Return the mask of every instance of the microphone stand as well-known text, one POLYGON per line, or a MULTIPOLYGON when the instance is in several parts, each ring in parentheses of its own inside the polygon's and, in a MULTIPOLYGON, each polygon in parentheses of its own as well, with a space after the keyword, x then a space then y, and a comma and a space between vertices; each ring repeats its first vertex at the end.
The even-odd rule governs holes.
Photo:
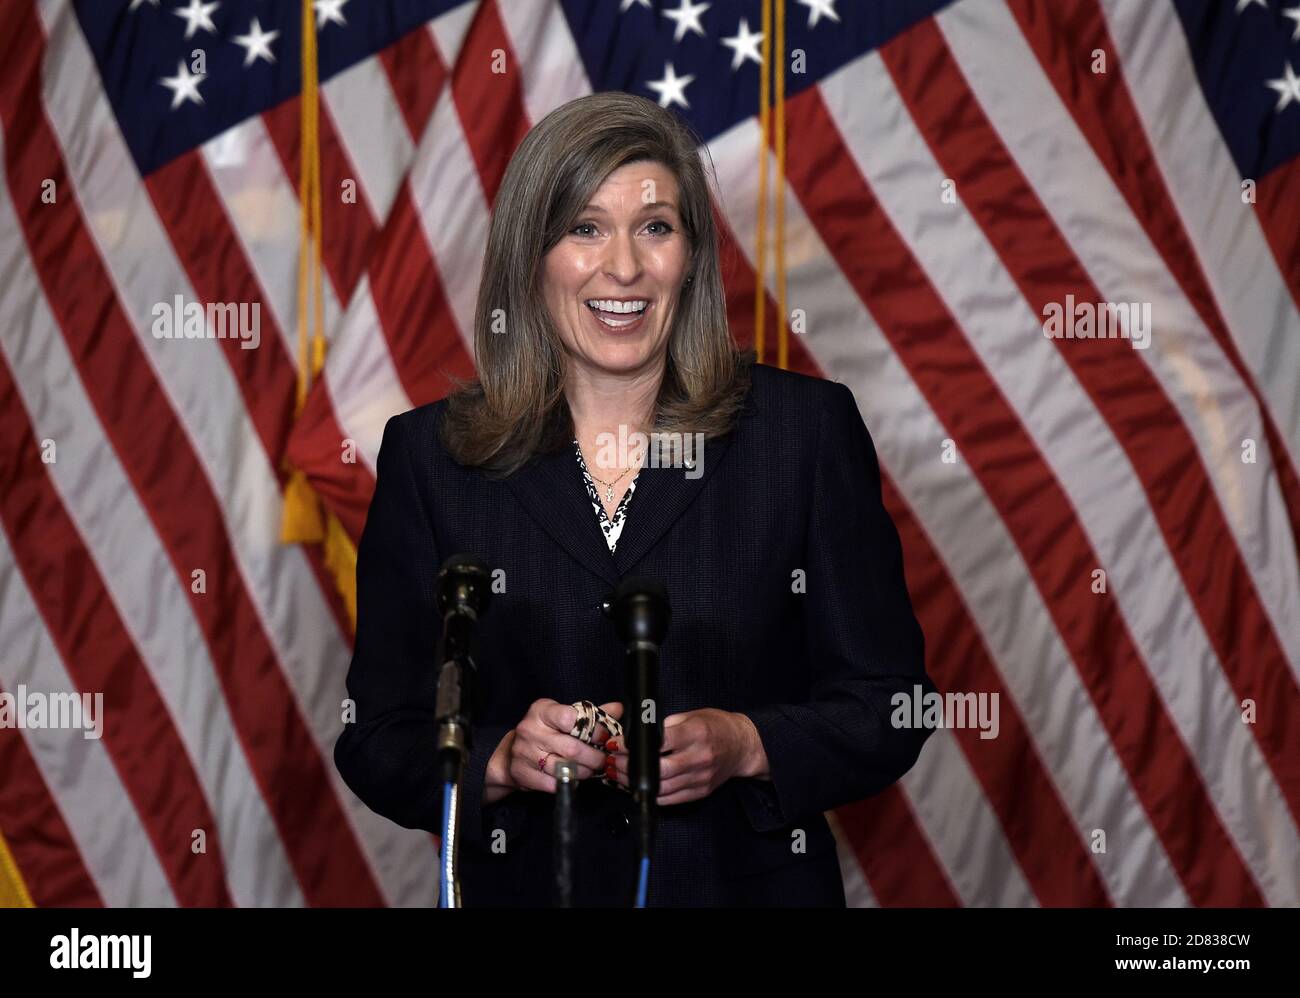
POLYGON ((657 677, 660 648, 668 627, 670 611, 666 590, 657 580, 644 577, 629 577, 621 582, 607 606, 619 637, 626 645, 625 672, 627 702, 624 706, 623 727, 629 753, 629 776, 634 799, 638 805, 640 852, 635 907, 646 908, 650 864, 655 834, 660 778, 660 756, 662 737, 657 690, 657 677))
POLYGON ((574 810, 578 779, 576 764, 568 759, 558 759, 556 765, 557 790, 555 806, 555 827, 553 860, 555 872, 555 891, 556 907, 570 909, 573 905, 573 875, 572 860, 575 835, 575 823, 574 810))
POLYGON ((478 618, 487 609, 490 593, 490 578, 486 566, 473 555, 453 555, 443 565, 435 586, 437 608, 442 617, 442 628, 437 653, 439 669, 434 717, 438 725, 435 761, 436 777, 443 787, 443 824, 439 907, 461 907, 458 854, 459 804, 464 765, 472 745, 471 721, 474 702, 473 683, 476 672, 474 656, 478 618))

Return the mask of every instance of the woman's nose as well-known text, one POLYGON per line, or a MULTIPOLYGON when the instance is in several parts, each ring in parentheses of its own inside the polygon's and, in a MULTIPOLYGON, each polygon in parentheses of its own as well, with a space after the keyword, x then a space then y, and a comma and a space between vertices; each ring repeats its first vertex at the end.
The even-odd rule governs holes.
POLYGON ((638 276, 641 266, 636 245, 630 234, 617 234, 608 242, 604 266, 606 273, 622 283, 630 283, 638 276))

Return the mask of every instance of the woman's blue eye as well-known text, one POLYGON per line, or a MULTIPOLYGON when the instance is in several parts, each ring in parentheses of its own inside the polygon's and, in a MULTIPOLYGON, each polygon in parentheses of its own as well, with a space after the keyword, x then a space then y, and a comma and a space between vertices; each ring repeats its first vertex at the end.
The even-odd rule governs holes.
MULTIPOLYGON (((579 223, 570 230, 571 234, 583 235, 587 234, 578 231, 584 229, 594 229, 594 223, 579 223)), ((661 233, 666 235, 674 231, 673 227, 668 223, 662 220, 653 220, 649 225, 656 225, 663 226, 664 231, 661 233)))

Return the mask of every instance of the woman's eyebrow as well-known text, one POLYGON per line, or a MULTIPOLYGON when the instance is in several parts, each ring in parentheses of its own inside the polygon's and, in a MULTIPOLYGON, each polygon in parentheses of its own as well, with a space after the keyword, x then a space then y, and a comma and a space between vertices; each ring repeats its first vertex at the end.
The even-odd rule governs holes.
MULTIPOLYGON (((672 202, 668 201, 657 201, 644 204, 641 210, 642 213, 662 208, 668 208, 675 212, 678 210, 676 205, 672 202)), ((585 205, 583 210, 594 213, 604 214, 608 214, 607 210, 595 204, 590 203, 585 205)))

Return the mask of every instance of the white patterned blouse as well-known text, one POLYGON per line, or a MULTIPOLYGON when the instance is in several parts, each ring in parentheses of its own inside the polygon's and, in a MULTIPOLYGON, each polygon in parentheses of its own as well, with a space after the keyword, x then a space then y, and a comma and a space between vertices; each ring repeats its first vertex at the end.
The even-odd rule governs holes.
POLYGON ((628 506, 634 492, 639 472, 634 476, 616 509, 612 519, 608 515, 600 498, 597 485, 586 467, 579 442, 575 437, 574 445, 578 463, 583 475, 589 497, 598 518, 599 524, 605 536, 610 552, 614 552, 625 522, 628 506))

